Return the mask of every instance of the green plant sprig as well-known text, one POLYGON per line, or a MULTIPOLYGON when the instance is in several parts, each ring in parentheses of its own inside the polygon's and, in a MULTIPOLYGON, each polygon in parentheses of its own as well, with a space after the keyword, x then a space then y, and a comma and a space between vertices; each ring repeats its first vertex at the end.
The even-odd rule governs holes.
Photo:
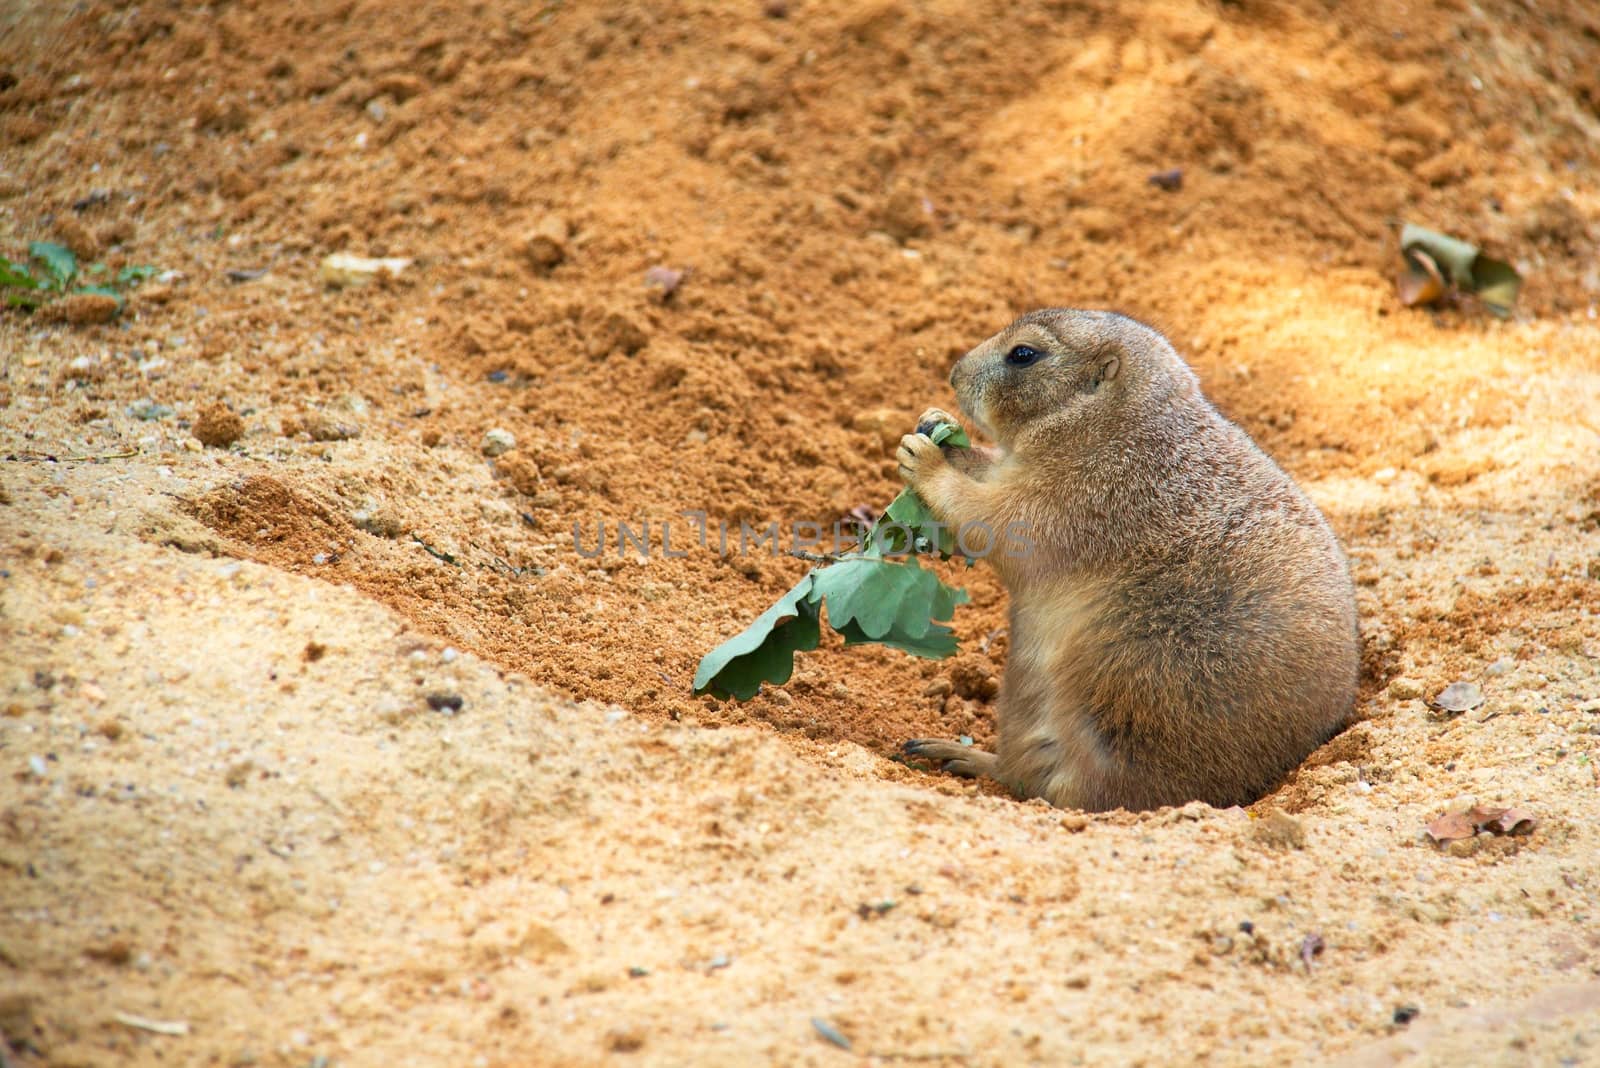
POLYGON ((119 313, 125 305, 124 289, 136 285, 157 273, 156 267, 145 265, 127 266, 118 271, 112 285, 100 284, 73 286, 83 273, 96 277, 109 269, 101 264, 91 264, 86 272, 81 271, 76 257, 70 249, 56 243, 36 241, 29 244, 29 261, 18 262, 0 255, 0 291, 7 306, 32 310, 65 295, 86 294, 108 296, 116 300, 119 313))
MULTIPOLYGON (((910 488, 900 492, 865 535, 860 552, 844 554, 813 569, 742 632, 708 652, 700 662, 694 680, 694 693, 747 700, 757 695, 763 682, 781 686, 792 676, 794 653, 814 649, 820 644, 822 607, 826 603, 828 624, 850 645, 874 642, 930 659, 946 658, 958 650, 953 630, 939 623, 951 619, 956 605, 969 601, 966 591, 948 586, 916 562, 917 553, 937 552, 943 560, 957 554, 954 532, 938 524, 923 502, 910 488)), ((956 424, 940 424, 929 436, 937 445, 969 449, 967 434, 956 424)))

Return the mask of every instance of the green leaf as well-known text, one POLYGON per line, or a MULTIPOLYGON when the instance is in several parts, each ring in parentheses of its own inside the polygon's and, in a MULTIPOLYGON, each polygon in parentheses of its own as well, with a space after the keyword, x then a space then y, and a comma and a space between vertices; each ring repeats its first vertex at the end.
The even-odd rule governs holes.
POLYGON ((957 554, 958 549, 955 531, 939 522, 916 493, 908 488, 900 493, 889 505, 880 519, 891 555, 896 555, 910 551, 921 553, 937 552, 943 560, 957 554), (909 547, 906 539, 909 532, 910 538, 909 547))
POLYGON ((1522 278, 1516 270, 1507 263, 1479 254, 1473 269, 1473 287, 1479 298, 1490 312, 1501 317, 1509 316, 1522 284, 1522 278))
MULTIPOLYGON (((866 541, 869 553, 876 555, 900 555, 909 552, 927 553, 937 551, 943 560, 959 554, 956 531, 938 524, 937 539, 933 531, 938 521, 920 498, 909 487, 896 496, 867 534, 866 541)), ((935 445, 963 448, 971 448, 969 436, 958 424, 946 423, 935 427, 929 436, 935 445)))
POLYGON ((910 654, 929 659, 941 659, 949 657, 959 650, 958 642, 951 628, 937 625, 930 626, 924 635, 915 638, 894 631, 877 638, 867 638, 853 622, 839 629, 847 646, 868 643, 882 644, 910 654))
POLYGON ((109 269, 106 264, 97 262, 90 265, 84 272, 92 276, 98 276, 105 273, 109 269))
POLYGON ((829 625, 844 636, 847 645, 875 642, 926 658, 944 658, 957 651, 957 641, 952 631, 932 621, 951 619, 955 605, 968 601, 967 592, 944 585, 933 572, 922 569, 913 557, 900 564, 871 557, 844 560, 815 572, 815 596, 825 600, 829 625))
POLYGON ((863 641, 877 641, 889 637, 913 641, 923 638, 933 627, 932 619, 950 619, 955 605, 967 601, 967 593, 944 586, 933 572, 922 569, 913 557, 900 564, 873 557, 855 557, 816 570, 813 582, 813 599, 822 598, 827 605, 829 625, 843 634, 852 625, 863 641))
POLYGON ((964 429, 957 424, 947 423, 936 426, 929 436, 935 445, 948 445, 960 448, 971 448, 970 440, 964 429))
MULTIPOLYGON (((921 529, 934 521, 921 501, 908 490, 898 496, 868 534, 868 550, 811 570, 793 588, 738 635, 704 655, 694 677, 694 692, 748 700, 757 694, 763 681, 781 685, 792 676, 794 652, 814 649, 819 645, 821 607, 826 604, 828 624, 843 636, 846 645, 879 643, 925 658, 946 658, 957 651, 957 640, 952 630, 933 621, 951 619, 955 606, 968 600, 967 592, 944 585, 935 574, 920 567, 913 555, 901 563, 883 559, 879 537, 920 540, 920 551, 931 551, 931 534, 921 529), (903 523, 905 532, 885 524, 903 523)), ((930 435, 936 444, 971 447, 966 434, 957 425, 943 424, 930 435)))
POLYGON ((1400 242, 1403 251, 1419 247, 1429 254, 1454 285, 1465 288, 1470 285, 1472 277, 1472 266, 1480 251, 1476 246, 1444 234, 1407 222, 1403 227, 1400 242))
POLYGON ((130 265, 119 270, 116 276, 116 284, 121 285, 141 282, 155 276, 160 271, 157 267, 149 265, 130 265))
POLYGON ((748 700, 757 694, 763 681, 781 685, 792 676, 794 652, 815 649, 820 641, 820 607, 826 603, 828 624, 843 636, 846 645, 880 643, 925 658, 945 658, 956 652, 959 644, 952 630, 933 621, 951 619, 955 606, 968 600, 967 592, 947 586, 912 559, 899 563, 862 555, 814 569, 744 631, 702 657, 694 681, 694 692, 748 700))
POLYGON ((31 242, 29 248, 30 256, 42 262, 54 282, 54 288, 63 289, 76 277, 78 269, 75 255, 64 246, 52 242, 31 242))
POLYGON ((916 599, 920 593, 917 582, 918 575, 933 576, 917 567, 911 559, 904 564, 888 562, 878 558, 863 557, 844 560, 818 570, 814 578, 814 596, 824 599, 827 604, 829 625, 838 631, 853 621, 867 640, 875 640, 890 632, 895 626, 902 602, 916 599))
MULTIPOLYGON (((966 590, 946 585, 935 576, 935 582, 927 609, 927 615, 933 620, 948 620, 953 617, 956 606, 970 602, 970 598, 966 590)), ((937 628, 930 626, 930 630, 937 628)))
POLYGON ((718 646, 702 658, 694 679, 694 693, 710 693, 722 699, 732 696, 747 701, 758 693, 762 681, 780 685, 792 677, 794 652, 815 649, 820 641, 819 610, 813 597, 813 580, 818 571, 813 570, 738 635, 718 646))
POLYGON ((35 289, 39 288, 41 284, 39 280, 33 278, 25 265, 0 256, 0 287, 8 288, 35 289))

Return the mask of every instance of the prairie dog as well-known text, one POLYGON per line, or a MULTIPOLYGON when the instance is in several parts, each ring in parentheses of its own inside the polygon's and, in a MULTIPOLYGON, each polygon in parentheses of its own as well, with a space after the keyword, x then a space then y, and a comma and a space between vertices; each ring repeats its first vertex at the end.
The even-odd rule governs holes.
POLYGON ((1085 810, 1144 809, 1199 800, 1220 807, 1253 802, 1350 720, 1360 664, 1354 593, 1346 560, 1324 517, 1277 465, 1203 397, 1196 377, 1163 336, 1137 321, 1109 312, 1051 309, 1029 313, 961 358, 949 376, 962 410, 995 447, 963 450, 933 445, 926 432, 952 416, 931 408, 896 453, 901 475, 945 525, 967 528, 963 547, 994 565, 1010 595, 1009 654, 998 703, 997 744, 994 754, 947 741, 912 740, 905 749, 957 774, 990 776, 1020 796, 1085 810))

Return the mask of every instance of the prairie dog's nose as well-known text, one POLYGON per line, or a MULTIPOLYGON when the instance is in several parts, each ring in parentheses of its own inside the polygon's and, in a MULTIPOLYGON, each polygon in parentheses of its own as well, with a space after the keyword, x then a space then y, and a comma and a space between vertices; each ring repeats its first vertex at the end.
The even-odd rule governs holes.
POLYGON ((963 394, 963 389, 971 387, 978 360, 975 350, 966 353, 955 362, 950 372, 948 381, 959 397, 963 394))

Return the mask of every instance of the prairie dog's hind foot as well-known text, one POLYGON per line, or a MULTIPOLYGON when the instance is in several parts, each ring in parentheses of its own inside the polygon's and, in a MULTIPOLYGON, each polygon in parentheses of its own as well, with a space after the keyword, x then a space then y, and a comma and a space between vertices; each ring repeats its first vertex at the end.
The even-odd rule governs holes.
POLYGON ((938 765, 942 771, 962 777, 974 778, 983 777, 994 778, 996 768, 996 757, 993 753, 954 741, 934 739, 914 739, 906 742, 902 748, 906 755, 928 761, 938 765))

